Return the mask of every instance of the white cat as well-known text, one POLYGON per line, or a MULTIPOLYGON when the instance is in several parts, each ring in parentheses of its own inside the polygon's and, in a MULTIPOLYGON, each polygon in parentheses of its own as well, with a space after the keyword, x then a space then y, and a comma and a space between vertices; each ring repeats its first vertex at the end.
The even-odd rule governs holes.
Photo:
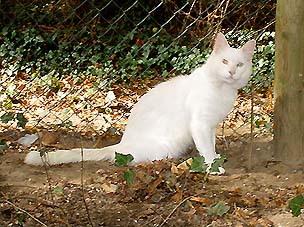
MULTIPOLYGON (((237 95, 237 90, 247 84, 252 72, 252 58, 255 46, 255 41, 251 40, 239 49, 231 48, 228 44, 223 34, 219 33, 216 37, 214 47, 212 53, 204 65, 196 69, 193 73, 188 76, 180 76, 158 85, 143 96, 141 98, 132 110, 123 136, 120 143, 100 149, 84 149, 84 160, 114 160, 115 152, 134 155, 134 163, 147 162, 168 158, 175 158, 184 153, 190 146, 195 145, 200 154, 204 157, 206 163, 212 163, 214 159, 219 157, 215 151, 215 133, 216 127, 232 109, 237 95)), ((59 150, 55 152, 48 152, 45 158, 46 162, 51 165, 72 162, 77 162, 81 161, 81 155, 80 148, 69 150, 59 150)), ((32 151, 26 156, 25 163, 42 166, 43 162, 38 151, 32 151)))

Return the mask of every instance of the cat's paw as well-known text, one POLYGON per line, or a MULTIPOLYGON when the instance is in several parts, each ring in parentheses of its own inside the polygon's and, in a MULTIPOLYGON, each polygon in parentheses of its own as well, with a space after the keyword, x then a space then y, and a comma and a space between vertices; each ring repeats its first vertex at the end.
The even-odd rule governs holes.
POLYGON ((201 155, 204 157, 206 165, 207 163, 208 165, 213 163, 214 161, 215 163, 215 160, 221 159, 221 154, 215 153, 215 152, 211 154, 207 154, 201 155))
POLYGON ((225 173, 225 169, 222 167, 218 167, 218 171, 211 171, 211 166, 210 164, 206 171, 211 175, 223 175, 225 173))

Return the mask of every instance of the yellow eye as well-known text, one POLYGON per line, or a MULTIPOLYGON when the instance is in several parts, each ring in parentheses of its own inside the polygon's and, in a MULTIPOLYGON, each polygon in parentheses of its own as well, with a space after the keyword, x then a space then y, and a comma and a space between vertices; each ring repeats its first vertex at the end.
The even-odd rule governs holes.
POLYGON ((228 64, 228 60, 224 59, 223 58, 222 63, 227 65, 228 64))
POLYGON ((237 64, 237 67, 241 67, 245 64, 241 62, 237 64))

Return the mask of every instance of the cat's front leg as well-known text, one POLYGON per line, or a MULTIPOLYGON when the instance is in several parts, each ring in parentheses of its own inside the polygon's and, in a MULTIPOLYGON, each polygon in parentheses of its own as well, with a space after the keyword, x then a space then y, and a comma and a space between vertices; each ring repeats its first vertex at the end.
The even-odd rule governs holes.
POLYGON ((192 137, 196 147, 199 152, 199 154, 205 158, 205 162, 208 164, 212 163, 215 159, 219 157, 219 156, 215 151, 215 128, 211 127, 208 125, 193 121, 192 125, 191 126, 191 131, 192 137))

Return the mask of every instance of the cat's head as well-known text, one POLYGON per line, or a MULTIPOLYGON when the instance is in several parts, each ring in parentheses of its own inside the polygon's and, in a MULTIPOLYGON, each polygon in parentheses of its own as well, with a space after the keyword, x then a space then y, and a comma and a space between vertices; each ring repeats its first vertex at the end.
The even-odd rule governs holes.
POLYGON ((212 53, 207 62, 209 68, 212 74, 211 76, 225 83, 231 84, 234 88, 240 88, 246 85, 249 80, 252 73, 252 59, 256 43, 255 40, 251 40, 246 43, 240 48, 238 49, 230 47, 225 37, 222 33, 218 33, 216 37, 214 47, 212 53))

